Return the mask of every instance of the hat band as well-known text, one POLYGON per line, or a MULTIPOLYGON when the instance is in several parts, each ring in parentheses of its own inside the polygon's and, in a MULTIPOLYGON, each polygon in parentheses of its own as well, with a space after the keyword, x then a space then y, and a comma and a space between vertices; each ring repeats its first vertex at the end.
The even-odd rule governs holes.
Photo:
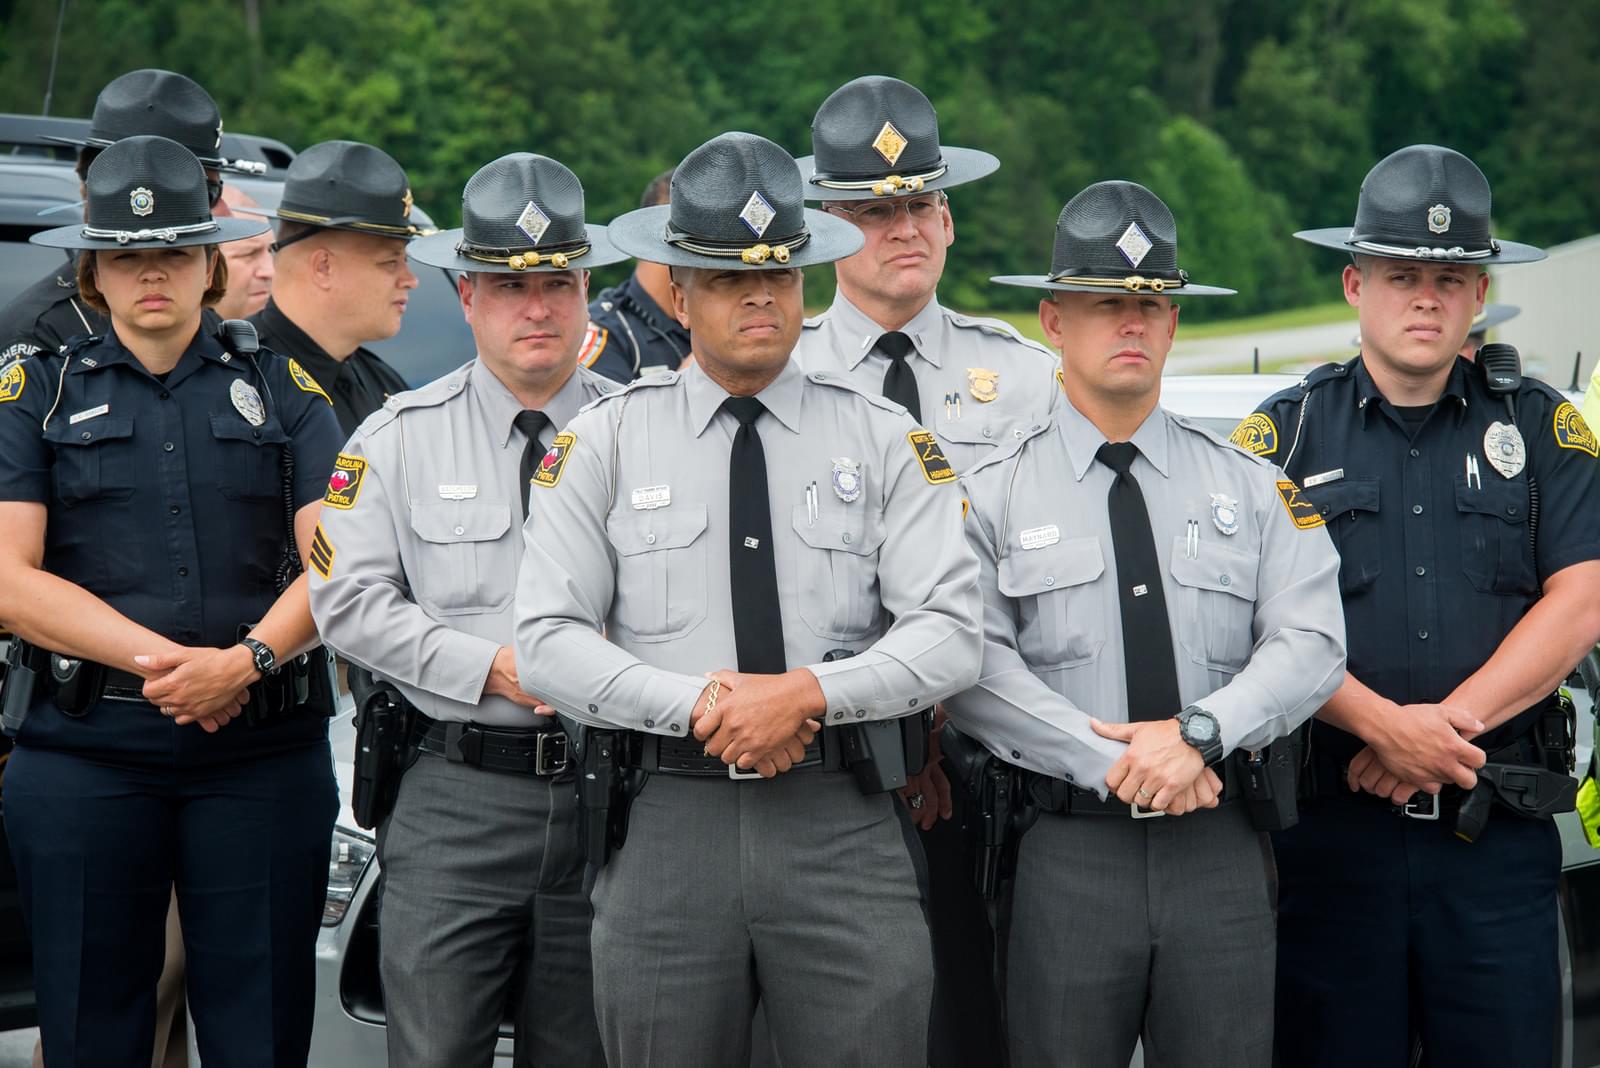
POLYGON ((858 180, 845 180, 813 176, 812 183, 828 189, 851 191, 870 189, 876 196, 891 196, 903 193, 916 193, 922 190, 926 182, 936 180, 948 172, 948 166, 942 163, 937 168, 923 173, 905 176, 896 175, 858 180))
POLYGON ((1468 251, 1462 246, 1445 247, 1401 246, 1361 240, 1350 240, 1350 245, 1362 251, 1381 256, 1426 259, 1473 260, 1492 257, 1500 252, 1500 244, 1491 237, 1489 249, 1468 251))
POLYGON ((572 261, 590 252, 593 247, 586 243, 543 253, 532 251, 519 252, 506 248, 494 248, 479 246, 464 241, 457 244, 455 250, 461 256, 482 263, 509 266, 514 272, 538 267, 547 263, 559 270, 566 270, 572 261))
POLYGON ((761 243, 751 246, 743 246, 718 243, 705 243, 693 241, 686 236, 674 236, 670 226, 664 240, 671 245, 685 251, 710 257, 738 258, 744 263, 752 265, 764 264, 769 259, 780 265, 788 263, 791 253, 806 244, 811 236, 806 228, 780 242, 771 244, 761 243))
POLYGON ((1111 289, 1122 289, 1132 292, 1140 292, 1147 289, 1155 293, 1161 293, 1167 290, 1182 289, 1188 282, 1188 274, 1180 268, 1177 279, 1169 279, 1131 275, 1118 278, 1110 278, 1062 274, 1050 276, 1049 281, 1057 283, 1079 285, 1111 289))
POLYGON ((363 221, 356 217, 336 217, 319 215, 280 208, 275 212, 279 218, 322 227, 346 227, 388 235, 407 237, 413 237, 432 232, 419 228, 412 224, 400 226, 363 221))
POLYGON ((82 235, 87 238, 102 240, 114 240, 123 245, 136 241, 162 240, 168 242, 175 241, 179 236, 215 232, 218 228, 214 221, 194 224, 138 230, 103 229, 86 226, 82 228, 82 235))

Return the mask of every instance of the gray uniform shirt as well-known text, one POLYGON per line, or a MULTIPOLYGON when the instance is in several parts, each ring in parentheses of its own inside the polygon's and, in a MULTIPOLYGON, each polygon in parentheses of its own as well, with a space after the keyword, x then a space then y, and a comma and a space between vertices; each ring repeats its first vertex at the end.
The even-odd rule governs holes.
MULTIPOLYGON (((516 645, 519 676, 527 687, 579 721, 687 737, 690 713, 712 670, 738 669, 729 580, 728 471, 736 419, 721 408, 726 392, 698 368, 649 376, 586 409, 568 428, 572 437, 554 470, 536 477, 517 601, 516 645)), ((774 553, 787 665, 812 670, 826 698, 828 722, 896 717, 923 709, 976 680, 981 644, 977 562, 962 536, 961 497, 943 455, 898 405, 859 392, 837 376, 805 373, 792 361, 758 396, 767 409, 756 421, 767 464, 774 553), (823 664, 834 649, 854 650, 860 655, 823 664)))
MULTIPOLYGON (((501 726, 532 726, 534 713, 502 697, 481 695, 497 649, 512 642, 515 581, 520 563, 523 486, 519 470, 526 437, 513 426, 522 404, 488 368, 476 360, 419 389, 394 395, 356 429, 334 472, 341 489, 325 499, 310 571, 310 607, 325 644, 395 685, 428 717, 501 726)), ((552 424, 540 434, 545 447, 583 405, 619 387, 580 366, 543 410, 552 424)))
MULTIPOLYGON (((1060 361, 1047 349, 1024 338, 1003 320, 965 316, 940 306, 935 297, 903 329, 915 346, 908 359, 917 379, 923 425, 935 432, 946 456, 959 473, 997 450, 1011 446, 1055 408, 1061 394, 1054 375, 1060 361)), ((890 360, 872 350, 885 330, 840 294, 826 311, 806 322, 795 356, 805 370, 841 373, 864 392, 881 395, 890 360)))
MULTIPOLYGON (((1146 503, 1163 577, 1181 699, 1216 716, 1226 750, 1259 748, 1309 718, 1342 682, 1345 657, 1343 612, 1337 583, 1338 559, 1320 516, 1279 469, 1158 406, 1131 439, 1139 451, 1131 469, 1146 503)), ((1119 596, 1107 504, 1114 473, 1095 458, 1106 437, 1064 398, 1050 421, 1011 453, 982 464, 961 479, 969 499, 968 538, 979 556, 985 602, 983 670, 977 685, 945 703, 958 726, 1007 761, 1105 793, 1105 774, 1127 747, 1093 733, 1090 715, 1111 723, 1128 721, 1119 596)))

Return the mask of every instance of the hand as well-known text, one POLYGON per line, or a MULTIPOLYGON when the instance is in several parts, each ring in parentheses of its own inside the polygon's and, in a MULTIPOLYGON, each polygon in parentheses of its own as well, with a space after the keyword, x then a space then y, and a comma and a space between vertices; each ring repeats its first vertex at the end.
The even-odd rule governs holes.
POLYGON ((483 696, 501 696, 520 706, 533 710, 536 715, 550 716, 555 714, 555 709, 540 699, 524 691, 520 686, 516 668, 514 651, 509 646, 501 646, 496 653, 483 687, 483 696))
POLYGON ((825 700, 815 676, 803 668, 776 675, 743 674, 725 670, 710 675, 718 687, 706 686, 691 713, 691 726, 696 738, 704 742, 707 753, 739 768, 753 768, 769 779, 803 759, 804 746, 812 740, 821 723, 810 716, 825 709, 825 700), (715 688, 716 702, 710 701, 715 688))
POLYGON ((1199 751, 1182 739, 1176 718, 1125 724, 1110 724, 1091 718, 1091 727, 1104 738, 1128 743, 1128 748, 1106 775, 1106 783, 1121 801, 1147 808, 1165 810, 1179 792, 1187 790, 1206 769, 1199 751))
POLYGON ((908 777, 908 784, 898 791, 907 804, 913 822, 923 831, 929 831, 939 819, 952 819, 953 809, 950 783, 940 765, 942 757, 940 742, 943 726, 942 718, 932 729, 929 736, 928 759, 921 772, 908 777), (920 807, 912 804, 913 797, 921 799, 920 807))
POLYGON ((181 725, 196 723, 211 734, 241 714, 248 699, 247 685, 259 678, 248 649, 240 645, 224 649, 211 647, 186 647, 172 652, 135 656, 135 663, 147 677, 143 689, 144 697, 181 725))
POLYGON ((1213 769, 1207 767, 1186 790, 1181 791, 1176 794, 1172 803, 1163 810, 1170 816, 1179 816, 1204 808, 1216 808, 1219 802, 1223 784, 1213 769))
POLYGON ((1467 791, 1476 785, 1475 769, 1482 767, 1486 759, 1483 750, 1466 740, 1462 734, 1476 735, 1485 729, 1485 725, 1468 710, 1445 705, 1416 704, 1390 707, 1376 721, 1374 736, 1365 738, 1378 760, 1399 782, 1416 784, 1452 782, 1467 791))
POLYGON ((1440 782, 1411 783, 1403 780, 1382 763, 1373 749, 1369 746, 1362 749, 1350 763, 1346 783, 1352 791, 1365 791, 1380 797, 1387 797, 1394 805, 1405 805, 1419 792, 1437 794, 1443 786, 1440 782))

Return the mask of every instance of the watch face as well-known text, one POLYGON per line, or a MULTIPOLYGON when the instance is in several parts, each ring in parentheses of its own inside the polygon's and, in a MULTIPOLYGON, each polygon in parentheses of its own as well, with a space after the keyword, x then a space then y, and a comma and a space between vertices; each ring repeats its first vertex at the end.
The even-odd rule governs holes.
POLYGON ((1184 727, 1185 732, 1201 742, 1210 742, 1216 735, 1217 727, 1213 718, 1208 715, 1192 715, 1185 720, 1184 727))

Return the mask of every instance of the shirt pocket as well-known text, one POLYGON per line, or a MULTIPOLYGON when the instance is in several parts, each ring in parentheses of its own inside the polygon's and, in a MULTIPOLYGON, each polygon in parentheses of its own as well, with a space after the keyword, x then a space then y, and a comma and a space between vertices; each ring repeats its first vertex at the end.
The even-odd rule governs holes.
POLYGON ((665 642, 686 635, 702 622, 707 612, 707 513, 704 504, 675 504, 665 508, 613 514, 607 521, 606 535, 618 557, 612 606, 607 625, 624 637, 641 642, 665 642))
POLYGON ((1185 654, 1194 662, 1212 670, 1236 674, 1248 660, 1254 645, 1253 625, 1256 602, 1259 558, 1256 554, 1203 539, 1193 557, 1188 555, 1186 537, 1173 538, 1170 570, 1179 587, 1176 632, 1185 654))
POLYGON ((1474 587, 1482 592, 1498 594, 1526 594, 1536 592, 1537 582, 1528 523, 1529 500, 1526 482, 1521 480, 1485 479, 1482 484, 1469 486, 1463 473, 1455 476, 1455 502, 1460 517, 1462 569, 1474 587))
POLYGON ((46 429, 44 438, 54 449, 52 476, 55 497, 65 505, 70 506, 97 500, 125 500, 133 495, 140 467, 133 440, 133 421, 131 417, 100 417, 74 426, 62 421, 46 429))
POLYGON ((873 633, 879 622, 881 606, 877 583, 878 551, 886 537, 883 517, 864 508, 823 512, 812 522, 805 506, 795 506, 792 512, 792 526, 800 542, 796 547, 796 580, 793 594, 800 617, 817 636, 838 641, 854 641, 873 633))
POLYGON ((410 514, 411 527, 418 540, 418 561, 410 576, 412 592, 421 606, 440 616, 481 614, 499 611, 511 601, 515 591, 515 539, 505 538, 511 524, 511 507, 507 502, 476 501, 412 502, 410 514))
POLYGON ((1318 507, 1340 557, 1340 588, 1342 594, 1350 594, 1370 587, 1382 573, 1382 558, 1380 528, 1380 483, 1378 477, 1347 479, 1301 491, 1318 507))
POLYGON ((1032 669, 1047 670, 1078 666, 1096 660, 1105 642, 1106 619, 1096 582, 1105 572, 1105 561, 1098 537, 1067 539, 1039 549, 1011 549, 998 562, 998 587, 1002 593, 1016 602, 1018 615, 1018 650, 1032 669))
POLYGON ((282 454, 288 437, 275 419, 256 427, 235 414, 215 412, 210 415, 210 427, 216 450, 208 465, 223 496, 230 500, 274 500, 283 498, 282 454))

